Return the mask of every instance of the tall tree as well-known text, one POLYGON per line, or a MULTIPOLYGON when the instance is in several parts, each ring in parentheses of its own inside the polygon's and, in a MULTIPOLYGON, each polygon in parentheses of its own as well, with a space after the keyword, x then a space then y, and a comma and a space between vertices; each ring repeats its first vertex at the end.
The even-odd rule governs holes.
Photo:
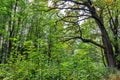
POLYGON ((119 8, 118 10, 120 0, 98 0, 100 1, 96 0, 63 0, 57 1, 59 0, 54 0, 52 1, 54 2, 50 1, 52 5, 48 7, 50 7, 50 9, 58 9, 61 11, 56 15, 61 19, 56 22, 57 23, 61 22, 64 23, 64 29, 67 29, 66 34, 69 34, 68 40, 75 39, 79 39, 86 43, 90 43, 95 45, 96 46, 100 47, 104 51, 104 55, 106 60, 107 66, 111 67, 115 67, 119 69, 120 69, 120 60, 118 59, 120 55, 120 47, 118 43, 119 41, 119 8), (85 34, 84 30, 85 27, 87 27, 86 30, 87 31, 85 34), (97 34, 94 39, 92 36, 94 36, 94 34, 97 34), (87 33, 90 36, 86 36, 87 33), (65 24, 66 25, 67 23, 67 28, 66 28, 65 24), (68 33, 71 32, 71 34, 68 33))
POLYGON ((1 53, 0 54, 1 60, 0 58, 0 63, 6 63, 9 59, 12 54, 18 55, 16 54, 18 54, 19 51, 21 54, 22 48, 21 50, 21 45, 23 45, 23 43, 26 38, 25 36, 27 32, 27 28, 29 27, 28 24, 30 24, 29 21, 28 17, 27 19, 29 13, 26 12, 30 9, 27 8, 29 3, 29 1, 25 0, 27 1, 11 0, 3 0, 5 1, 1 1, 1 6, 0 4, 2 11, 1 9, 1 14, 0 14, 2 19, 0 23, 2 30, 0 38, 1 38, 0 41, 1 41, 0 44, 1 44, 0 49, 1 53), (16 42, 16 45, 13 44, 15 44, 16 42), (3 18, 4 16, 4 20, 3 18), (17 50, 18 52, 16 52, 17 50), (16 41, 17 39, 17 42, 16 41))

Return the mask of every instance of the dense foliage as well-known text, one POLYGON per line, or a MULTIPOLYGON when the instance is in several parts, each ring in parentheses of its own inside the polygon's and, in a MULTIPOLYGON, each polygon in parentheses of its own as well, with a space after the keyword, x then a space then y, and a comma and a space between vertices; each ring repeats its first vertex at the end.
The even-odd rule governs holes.
MULTIPOLYGON (((65 5, 57 0, 53 0, 54 2, 50 0, 2 0, 0 3, 0 58, 0 80, 99 80, 108 79, 110 78, 114 80, 118 79, 120 78, 119 70, 118 72, 115 66, 115 68, 107 67, 107 62, 105 56, 103 47, 102 42, 101 34, 96 26, 95 22, 93 19, 87 20, 83 20, 83 21, 78 24, 77 24, 72 21, 76 21, 80 19, 76 18, 71 18, 71 16, 75 16, 79 14, 80 13, 76 11, 72 11, 69 9, 66 10, 62 8, 58 8, 60 4, 64 7, 68 5, 68 6, 72 7, 70 6, 76 7, 76 5, 74 6, 70 3, 66 3, 65 5), (91 42, 94 44, 89 44, 89 40, 87 43, 83 43, 86 42, 84 38, 92 39, 98 42, 101 45, 95 44, 97 43, 91 42), (82 38, 75 36, 79 36, 80 32, 85 35, 82 35, 82 38), (54 5, 55 2, 55 4, 59 3, 59 5, 58 6, 54 5), (81 27, 79 27, 79 24, 80 24, 81 27), (68 18, 64 17, 67 16, 68 18), (91 27, 89 26, 92 25, 91 27)), ((113 7, 112 0, 107 0, 103 2, 103 0, 99 0, 100 1, 96 2, 97 0, 94 0, 94 5, 98 7, 104 7, 106 2, 112 4, 108 7, 113 7), (99 5, 102 4, 104 5, 99 5)), ((114 42, 113 34, 110 32, 109 35, 112 43, 113 42, 114 42)), ((107 27, 108 25, 107 20, 109 19, 108 15, 104 18, 106 19, 105 24, 107 27)), ((69 0, 60 0, 63 1, 71 1, 69 0)), ((80 0, 84 2, 88 0, 80 0)), ((119 56, 117 56, 118 61, 119 60, 119 56)), ((104 13, 105 15, 106 11, 106 9, 104 13)), ((99 10, 97 13, 99 14, 99 10)), ((107 30, 108 32, 111 30, 107 30)), ((79 0, 74 0, 77 1, 79 0)))

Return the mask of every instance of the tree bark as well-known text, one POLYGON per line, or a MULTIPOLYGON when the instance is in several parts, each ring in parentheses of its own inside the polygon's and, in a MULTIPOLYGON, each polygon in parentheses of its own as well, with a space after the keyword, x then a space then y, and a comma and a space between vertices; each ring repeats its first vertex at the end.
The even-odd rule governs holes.
MULTIPOLYGON (((93 5, 91 1, 92 0, 87 0, 86 3, 85 1, 83 5, 88 8, 87 12, 88 11, 90 12, 88 14, 92 15, 89 17, 92 17, 95 21, 99 28, 101 32, 102 41, 104 48, 103 47, 105 56, 106 59, 106 62, 108 67, 117 67, 116 63, 117 61, 117 59, 115 57, 115 53, 113 49, 114 47, 111 42, 107 31, 105 27, 103 19, 102 13, 101 11, 100 16, 97 14, 96 9, 93 5)), ((117 50, 118 44, 117 46, 116 44, 116 52, 117 50)), ((81 5, 82 4, 78 3, 79 4, 81 5)))
POLYGON ((97 13, 95 7, 94 9, 94 5, 93 7, 92 4, 90 0, 87 1, 90 3, 86 4, 89 10, 90 10, 90 15, 91 13, 92 17, 95 21, 99 28, 101 32, 101 34, 103 45, 105 48, 104 47, 104 52, 106 60, 108 67, 116 67, 116 60, 114 54, 113 47, 111 43, 110 39, 104 25, 104 22, 102 16, 99 17, 97 13))
POLYGON ((99 21, 95 19, 95 20, 99 27, 101 32, 102 37, 102 41, 105 48, 104 50, 104 54, 107 56, 105 56, 107 61, 107 65, 110 67, 115 67, 116 65, 116 60, 114 54, 112 45, 110 41, 110 39, 106 30, 103 24, 104 23, 101 23, 100 19, 99 21))

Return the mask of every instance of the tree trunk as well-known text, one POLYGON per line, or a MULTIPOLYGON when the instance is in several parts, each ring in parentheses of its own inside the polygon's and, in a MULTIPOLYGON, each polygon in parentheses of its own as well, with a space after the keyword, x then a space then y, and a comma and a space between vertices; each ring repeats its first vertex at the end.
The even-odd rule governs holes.
POLYGON ((102 16, 102 12, 100 17, 99 17, 94 6, 92 6, 92 4, 91 0, 88 0, 88 2, 87 6, 90 11, 90 13, 92 16, 92 17, 95 21, 99 28, 101 32, 101 35, 104 48, 104 52, 107 64, 108 67, 116 67, 116 60, 114 54, 113 47, 111 43, 110 39, 104 25, 103 17, 102 16))
POLYGON ((116 67, 116 59, 115 58, 113 49, 110 39, 106 30, 103 23, 102 24, 102 20, 96 15, 94 15, 94 18, 99 27, 100 31, 101 31, 102 39, 103 44, 105 48, 104 47, 104 52, 107 62, 108 67, 116 67))
POLYGON ((116 67, 116 60, 114 55, 113 46, 112 45, 109 37, 104 25, 104 22, 102 16, 99 17, 97 13, 96 12, 95 8, 90 6, 93 4, 91 2, 90 4, 90 0, 89 1, 90 5, 89 3, 88 7, 91 12, 90 12, 92 16, 92 17, 95 21, 99 28, 101 32, 101 34, 103 45, 105 48, 104 47, 104 52, 106 60, 108 67, 116 67))

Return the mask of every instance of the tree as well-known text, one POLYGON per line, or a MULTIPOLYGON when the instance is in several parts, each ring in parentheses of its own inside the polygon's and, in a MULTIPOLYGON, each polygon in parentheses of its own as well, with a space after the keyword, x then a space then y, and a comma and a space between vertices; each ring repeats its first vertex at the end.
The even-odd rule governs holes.
POLYGON ((98 47, 102 49, 103 50, 105 59, 108 67, 115 67, 119 69, 120 69, 120 62, 119 58, 120 54, 120 48, 119 43, 118 45, 120 39, 119 38, 119 8, 118 10, 119 4, 119 0, 113 0, 115 1, 109 0, 93 0, 79 0, 81 1, 75 0, 63 0, 57 1, 59 0, 53 0, 55 1, 51 2, 52 6, 49 6, 51 10, 52 9, 57 9, 61 11, 57 13, 57 16, 61 19, 56 22, 57 24, 61 22, 62 23, 64 24, 64 29, 66 29, 66 33, 68 37, 69 36, 67 40, 75 39, 79 39, 85 43, 89 43, 93 44, 98 47), (90 32, 83 32, 85 31, 84 28, 87 27, 86 29, 90 32), (98 34, 94 37, 96 38, 93 38, 91 37, 95 35, 93 34, 98 34), (99 32, 96 32, 97 31, 99 32), (94 33, 95 32, 97 33, 94 33))
MULTIPOLYGON (((79 17, 73 18, 70 17, 73 15, 80 15, 79 11, 72 12, 72 14, 68 8, 68 10, 66 9, 64 13, 59 12, 59 10, 51 10, 51 9, 55 8, 54 6, 50 6, 51 2, 49 6, 50 8, 51 11, 47 11, 48 9, 47 0, 5 0, 0 2, 0 13, 1 11, 0 18, 1 18, 0 23, 0 51, 1 49, 0 58, 0 79, 4 80, 5 79, 12 79, 17 80, 15 79, 26 80, 40 80, 38 79, 45 80, 68 80, 72 79, 79 80, 83 79, 86 80, 91 80, 100 79, 104 76, 107 71, 102 62, 100 58, 100 50, 99 50, 97 49, 103 48, 104 48, 104 46, 100 44, 101 38, 98 38, 101 36, 98 28, 95 23, 93 24, 94 20, 90 19, 80 23, 81 24, 76 24, 75 22, 77 21, 79 17), (91 46, 91 44, 85 44, 80 41, 82 40, 87 42, 92 39, 94 39, 95 40, 91 42, 96 45, 100 48, 96 49, 95 50, 96 46, 91 46), (64 15, 70 16, 68 18, 64 18, 60 20, 59 16, 64 17, 64 15), (79 34, 81 31, 81 40, 75 40, 77 39, 75 38, 79 38, 79 34), (56 15, 57 11, 58 13, 58 18, 56 15), (95 41, 99 41, 96 44, 95 41), (90 27, 88 26, 93 25, 90 27), (91 33, 92 35, 88 34, 91 33), (68 42, 63 42, 66 41, 68 42)), ((69 3, 70 7, 74 4, 67 1, 67 5, 65 2, 65 8, 69 3)))

